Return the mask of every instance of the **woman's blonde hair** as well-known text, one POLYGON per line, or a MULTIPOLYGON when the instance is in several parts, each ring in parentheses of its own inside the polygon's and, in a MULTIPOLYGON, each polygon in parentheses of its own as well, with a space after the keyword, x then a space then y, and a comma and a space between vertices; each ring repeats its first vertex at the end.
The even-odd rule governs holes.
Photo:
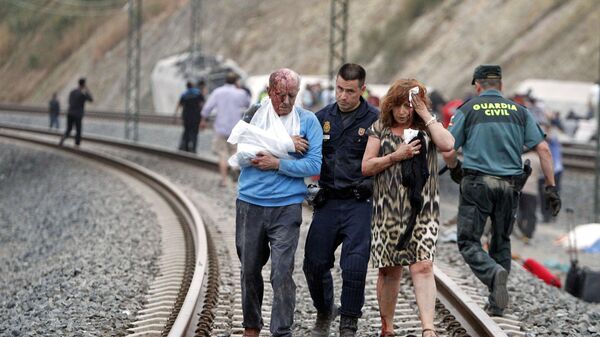
MULTIPOLYGON (((392 127, 395 123, 393 115, 393 108, 409 103, 409 90, 414 87, 419 87, 419 92, 418 96, 423 100, 428 108, 430 107, 430 102, 427 97, 425 85, 415 79, 401 79, 394 82, 383 99, 380 105, 380 121, 383 127, 392 127)), ((425 123, 416 112, 413 115, 411 128, 422 130, 426 130, 425 123)))

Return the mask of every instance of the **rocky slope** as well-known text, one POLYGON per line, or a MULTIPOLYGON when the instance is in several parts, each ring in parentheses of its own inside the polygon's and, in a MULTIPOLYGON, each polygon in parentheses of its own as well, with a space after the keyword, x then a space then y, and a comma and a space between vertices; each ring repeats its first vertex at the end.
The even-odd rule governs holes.
MULTIPOLYGON (((481 63, 500 63, 503 67, 506 91, 510 92, 515 84, 526 78, 541 78, 586 81, 595 81, 599 76, 600 0, 539 0, 531 1, 509 0, 428 0, 379 0, 361 1, 351 0, 349 8, 349 60, 365 64, 370 82, 387 83, 399 77, 415 77, 433 87, 438 88, 448 97, 461 96, 470 90, 470 77, 475 66, 481 63)), ((202 45, 204 51, 233 59, 251 75, 268 73, 278 67, 290 67, 304 74, 327 74, 330 0, 222 0, 204 2, 202 45)), ((125 12, 118 11, 106 17, 101 26, 94 30, 81 46, 64 57, 64 61, 51 69, 29 71, 12 67, 9 61, 11 50, 2 52, 2 27, 0 24, 0 78, 11 78, 0 82, 0 101, 15 101, 43 104, 54 90, 64 98, 79 76, 86 75, 97 99, 96 108, 123 109, 124 101, 126 43, 122 40, 106 47, 107 36, 127 36, 115 33, 116 27, 123 27, 125 12), (28 81, 36 84, 23 87, 19 81, 28 81), (17 95, 15 87, 21 88, 17 95)), ((186 50, 189 44, 189 0, 169 1, 169 7, 147 19, 143 26, 141 94, 143 110, 151 110, 150 75, 153 66, 159 59, 186 50)))

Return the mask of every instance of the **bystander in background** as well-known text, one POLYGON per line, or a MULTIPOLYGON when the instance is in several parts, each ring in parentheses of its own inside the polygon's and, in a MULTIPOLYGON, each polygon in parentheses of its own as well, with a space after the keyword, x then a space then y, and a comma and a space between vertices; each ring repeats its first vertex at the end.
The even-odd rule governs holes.
POLYGON ((243 114, 250 104, 250 98, 245 91, 239 88, 236 84, 238 80, 238 75, 230 71, 226 76, 225 84, 212 92, 202 110, 201 117, 200 128, 206 128, 210 114, 216 110, 216 115, 214 123, 213 151, 219 158, 219 170, 221 178, 219 185, 224 188, 227 184, 227 180, 228 166, 227 159, 236 152, 236 145, 227 143, 227 140, 234 126, 241 118, 243 114))
POLYGON ((49 127, 50 129, 54 127, 59 130, 59 120, 60 108, 60 104, 57 98, 57 94, 56 92, 52 94, 52 98, 49 102, 49 127))
POLYGON ((76 131, 75 140, 75 145, 79 146, 81 142, 82 132, 82 121, 84 114, 85 103, 88 101, 93 103, 93 98, 86 85, 86 78, 80 78, 78 82, 78 87, 72 90, 69 95, 69 104, 67 116, 67 128, 58 145, 62 146, 64 142, 70 135, 71 131, 74 125, 76 131))

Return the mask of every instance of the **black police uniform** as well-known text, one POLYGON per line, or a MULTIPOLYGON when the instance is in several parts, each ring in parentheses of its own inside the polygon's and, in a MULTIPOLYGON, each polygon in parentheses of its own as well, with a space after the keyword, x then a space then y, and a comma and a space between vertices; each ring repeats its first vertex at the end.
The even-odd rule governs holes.
POLYGON ((180 98, 180 104, 182 107, 182 118, 184 130, 179 149, 185 151, 192 152, 196 152, 196 148, 200 123, 202 106, 204 103, 204 98, 198 89, 193 88, 186 91, 180 98))
POLYGON ((370 227, 372 207, 371 199, 372 191, 372 178, 362 177, 361 165, 368 138, 366 131, 378 117, 379 111, 369 104, 361 97, 359 106, 350 120, 344 121, 336 103, 330 104, 316 114, 323 129, 323 158, 319 183, 325 196, 324 204, 315 208, 312 222, 306 242, 303 268, 314 305, 319 312, 328 312, 333 306, 333 284, 330 270, 334 264, 334 253, 337 247, 342 244, 340 263, 343 282, 341 296, 341 306, 339 312, 343 315, 356 318, 361 316, 361 310, 364 303, 364 289, 370 250, 371 227, 370 227))

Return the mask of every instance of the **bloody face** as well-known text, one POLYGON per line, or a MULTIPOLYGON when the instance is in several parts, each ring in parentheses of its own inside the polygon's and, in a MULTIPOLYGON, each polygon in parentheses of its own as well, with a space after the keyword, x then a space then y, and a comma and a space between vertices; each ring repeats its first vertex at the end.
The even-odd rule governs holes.
POLYGON ((277 114, 281 116, 288 114, 292 111, 299 89, 299 83, 293 79, 287 78, 283 78, 276 82, 273 86, 268 88, 268 95, 277 114))

